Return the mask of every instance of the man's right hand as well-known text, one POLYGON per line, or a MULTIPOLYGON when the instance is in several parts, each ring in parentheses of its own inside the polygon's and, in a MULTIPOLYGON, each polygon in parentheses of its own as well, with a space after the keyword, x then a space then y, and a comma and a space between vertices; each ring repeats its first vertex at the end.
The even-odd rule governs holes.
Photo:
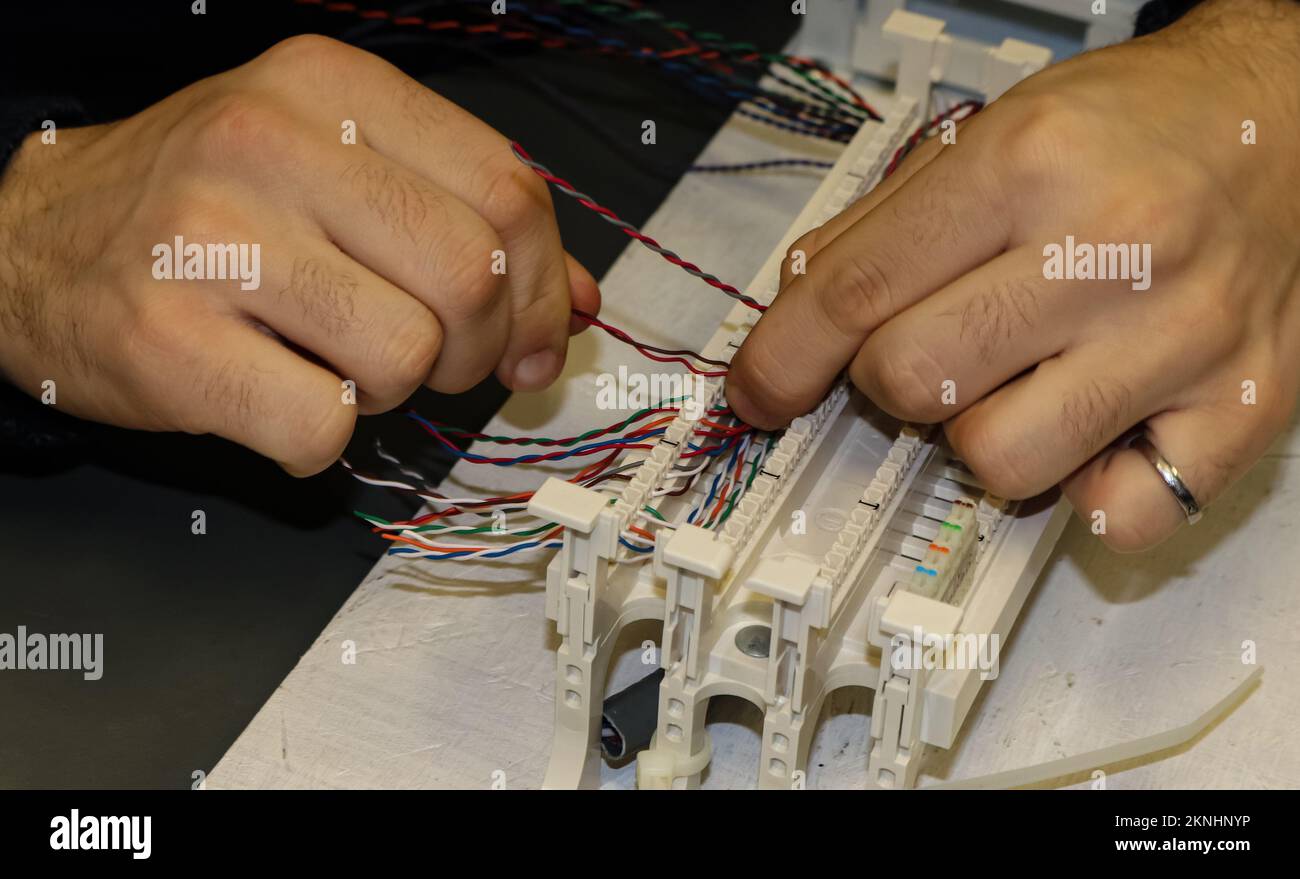
POLYGON ((53 380, 58 407, 79 416, 133 428, 219 434, 269 457, 297 476, 319 472, 337 458, 351 434, 356 416, 396 407, 422 383, 445 393, 466 390, 493 372, 515 390, 541 389, 560 375, 574 306, 594 314, 600 306, 595 281, 562 248, 547 188, 513 156, 502 135, 374 56, 322 37, 288 39, 241 68, 194 84, 135 116, 109 125, 59 131, 53 145, 29 135, 0 181, 0 373, 35 396, 53 380), (259 288, 244 291, 239 280, 158 280, 154 272, 157 245, 171 246, 178 236, 187 244, 258 244, 261 258, 259 288), (347 123, 355 123, 355 143, 344 142, 347 123))

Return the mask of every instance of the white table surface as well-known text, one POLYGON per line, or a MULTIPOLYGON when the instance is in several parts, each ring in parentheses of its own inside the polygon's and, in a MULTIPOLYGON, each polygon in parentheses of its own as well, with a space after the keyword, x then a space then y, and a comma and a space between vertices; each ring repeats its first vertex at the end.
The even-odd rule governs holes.
MULTIPOLYGON (((1264 681, 1227 716, 1187 746, 1109 769, 1108 788, 1300 787, 1300 657, 1300 592, 1295 571, 1300 560, 1300 437, 1285 436, 1246 478, 1210 508, 1202 523, 1140 557, 1112 555, 1077 519, 1068 526, 1003 651, 1000 676, 985 687, 953 751, 928 751, 921 782, 976 776, 1071 755, 1179 726, 1213 704, 1251 670, 1241 659, 1243 641, 1254 641, 1264 681)), ((553 713, 554 628, 543 612, 545 553, 507 564, 383 560, 375 567, 244 731, 207 780, 208 788, 430 788, 539 787, 549 751, 553 713), (344 641, 355 643, 356 662, 344 664, 344 641)), ((687 176, 646 226, 647 233, 739 287, 749 282, 816 185, 819 172, 687 176)), ((632 242, 602 282, 606 320, 651 343, 702 346, 732 303, 632 242)), ((638 354, 601 333, 590 331, 575 339, 564 379, 545 394, 512 397, 487 432, 567 435, 618 419, 594 408, 595 374, 644 365, 638 354)), ((870 691, 856 689, 828 699, 809 761, 809 788, 864 787, 870 691)), ((715 752, 704 787, 752 787, 757 773, 762 715, 741 701, 722 697, 711 706, 709 727, 715 752)), ((828 148, 733 119, 704 154, 707 161, 737 161, 778 156, 834 157, 828 148)), ((537 487, 547 474, 542 469, 477 467, 461 462, 441 490, 457 496, 537 487)), ((614 688, 646 672, 631 651, 613 667, 614 688)), ((582 163, 548 156, 544 161, 582 188, 582 163)), ((632 787, 631 765, 601 770, 604 787, 632 787)), ((617 211, 618 192, 592 193, 617 211)))

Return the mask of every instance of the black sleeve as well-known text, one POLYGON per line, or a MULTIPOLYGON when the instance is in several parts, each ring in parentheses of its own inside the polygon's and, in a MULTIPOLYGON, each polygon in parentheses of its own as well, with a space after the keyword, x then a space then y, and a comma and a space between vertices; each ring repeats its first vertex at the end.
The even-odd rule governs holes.
POLYGON ((1135 29, 1134 36, 1142 36, 1159 30, 1179 19, 1191 9, 1199 4, 1202 0, 1148 0, 1139 11, 1135 21, 1135 29))
POLYGON ((0 106, 0 180, 11 156, 27 134, 40 128, 45 119, 53 120, 59 127, 81 124, 86 120, 79 102, 72 98, 49 95, 32 95, 7 99, 0 106))

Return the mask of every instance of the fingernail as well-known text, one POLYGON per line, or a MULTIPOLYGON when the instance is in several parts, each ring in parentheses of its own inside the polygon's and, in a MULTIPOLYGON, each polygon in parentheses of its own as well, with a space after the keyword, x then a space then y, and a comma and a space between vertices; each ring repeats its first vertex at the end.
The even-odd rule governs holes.
POLYGON ((545 349, 529 355, 520 360, 515 367, 511 387, 517 391, 530 391, 545 388, 558 376, 562 363, 560 356, 554 350, 545 349))
POLYGON ((739 386, 728 383, 726 387, 727 400, 735 414, 743 421, 761 429, 769 429, 769 426, 775 427, 776 423, 764 412, 754 406, 746 392, 739 386))

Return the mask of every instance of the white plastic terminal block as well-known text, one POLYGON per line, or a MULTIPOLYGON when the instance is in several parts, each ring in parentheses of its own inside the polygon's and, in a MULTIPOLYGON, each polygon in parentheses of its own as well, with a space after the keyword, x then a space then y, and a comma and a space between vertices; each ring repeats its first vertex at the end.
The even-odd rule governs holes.
MULTIPOLYGON (((879 646, 887 660, 882 660, 872 708, 871 723, 872 745, 869 757, 869 772, 877 787, 912 787, 918 772, 921 743, 922 694, 928 678, 928 669, 921 663, 896 663, 895 639, 902 637, 902 645, 924 644, 926 636, 951 637, 956 635, 962 615, 961 609, 909 591, 897 590, 885 601, 878 628, 872 634, 872 642, 879 646)), ((908 656, 910 651, 904 650, 901 655, 908 656)))
POLYGON ((909 12, 899 9, 890 14, 882 27, 885 38, 899 45, 899 63, 895 78, 897 91, 901 95, 919 100, 929 95, 931 84, 942 80, 952 45, 952 39, 943 33, 945 25, 942 20, 909 12))
POLYGON ((713 533, 694 525, 682 525, 664 545, 664 562, 668 565, 685 569, 717 580, 727 572, 734 557, 734 552, 730 546, 717 540, 713 533))
POLYGON ((879 629, 884 638, 881 645, 887 644, 890 636, 913 633, 916 628, 927 633, 947 634, 956 632, 962 613, 961 609, 909 591, 900 590, 893 593, 888 600, 880 619, 879 629))
POLYGON ((982 80, 984 90, 989 100, 994 100, 1024 78, 1044 68, 1051 62, 1052 54, 1048 49, 1018 40, 1009 38, 987 55, 982 80))
POLYGON ((529 504, 530 514, 550 519, 568 528, 586 534, 594 529, 598 516, 608 504, 608 499, 587 489, 559 479, 548 479, 533 496, 529 504))
POLYGON ((799 607, 804 605, 812 592, 815 580, 819 572, 818 565, 808 560, 797 558, 763 559, 745 583, 750 590, 799 607))
MULTIPOLYGON (((900 94, 913 95, 926 93, 931 85, 945 85, 983 94, 988 102, 995 99, 1018 81, 1050 64, 1053 56, 1051 49, 1015 39, 1007 39, 997 46, 946 33, 943 20, 907 10, 905 0, 869 0, 864 15, 858 19, 851 60, 839 64, 842 68, 895 80, 900 94)), ((1036 7, 1066 17, 1084 20, 1089 26, 1086 42, 1077 48, 1091 48, 1131 36, 1134 16, 1141 0, 1111 0, 1113 13, 1102 16, 1090 14, 1088 3, 1077 0, 1018 0, 1018 5, 1036 7)))
MULTIPOLYGON (((688 416, 723 403, 722 382, 706 381, 695 395, 695 413, 681 412, 645 456, 622 489, 608 494, 553 480, 535 494, 529 512, 565 525, 563 547, 547 570, 547 611, 561 635, 556 657, 555 734, 545 787, 594 786, 598 777, 600 717, 610 653, 623 628, 649 618, 662 624, 658 718, 653 744, 637 758, 640 787, 694 788, 713 754, 703 720, 711 696, 721 693, 743 697, 759 707, 765 719, 757 786, 789 789, 801 777, 818 717, 828 694, 845 685, 875 688, 868 770, 880 786, 912 786, 927 745, 951 747, 983 681, 963 668, 912 671, 881 660, 890 638, 919 624, 926 632, 1006 636, 1069 513, 1054 497, 1012 504, 990 495, 930 430, 898 422, 840 381, 815 409, 767 440, 754 438, 734 464, 721 455, 690 481, 702 459, 686 456, 698 424, 688 416), (746 470, 745 490, 716 500, 713 489, 732 465, 746 470), (646 561, 644 528, 657 528, 651 565, 646 561)), ((904 13, 893 20, 907 82, 879 106, 886 121, 864 123, 745 292, 766 303, 778 292, 781 263, 793 242, 878 184, 891 157, 923 121, 936 64, 945 52, 941 24, 904 13)), ((755 311, 737 303, 702 353, 723 360, 740 346, 757 319, 755 311)))

